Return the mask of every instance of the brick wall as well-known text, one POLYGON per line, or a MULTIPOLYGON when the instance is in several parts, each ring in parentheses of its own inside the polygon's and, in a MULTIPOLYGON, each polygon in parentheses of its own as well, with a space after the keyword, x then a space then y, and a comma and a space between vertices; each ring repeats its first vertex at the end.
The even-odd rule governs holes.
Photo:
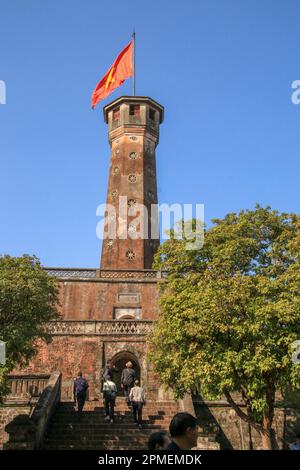
MULTIPOLYGON (((206 431, 216 433, 218 442, 220 443, 222 449, 249 450, 261 450, 262 448, 260 435, 237 416, 234 410, 225 404, 216 405, 212 405, 208 402, 201 404, 195 403, 195 411, 201 425, 206 431)), ((276 408, 273 426, 277 437, 277 442, 279 449, 287 448, 288 444, 294 441, 295 435, 300 430, 300 409, 276 408)))
POLYGON ((73 380, 80 369, 89 382, 89 400, 99 399, 100 394, 100 387, 102 376, 101 372, 107 359, 113 359, 127 352, 131 353, 138 361, 141 373, 141 379, 149 394, 154 397, 158 392, 158 383, 157 376, 151 371, 147 358, 147 345, 144 339, 130 336, 121 338, 118 336, 83 336, 68 335, 64 336, 54 336, 52 342, 49 344, 40 343, 37 355, 26 368, 13 372, 25 374, 27 373, 44 374, 59 370, 62 374, 62 400, 73 400, 73 380))
POLYGON ((122 307, 141 308, 141 319, 146 320, 154 320, 157 316, 157 304, 158 294, 156 281, 133 281, 129 282, 123 281, 116 282, 114 281, 106 282, 100 279, 96 281, 59 281, 60 290, 59 303, 59 310, 64 320, 113 320, 114 307, 122 307), (128 295, 128 302, 124 294, 128 295), (130 296, 127 294, 135 294, 135 296, 130 296))

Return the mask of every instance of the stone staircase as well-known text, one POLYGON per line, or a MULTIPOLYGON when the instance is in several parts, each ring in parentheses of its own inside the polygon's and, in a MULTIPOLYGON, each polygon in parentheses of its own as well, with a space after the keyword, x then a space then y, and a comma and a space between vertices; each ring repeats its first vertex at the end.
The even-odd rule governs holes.
POLYGON ((148 401, 143 410, 143 426, 140 430, 133 421, 131 409, 126 404, 124 398, 118 398, 116 403, 114 424, 104 422, 105 413, 102 402, 87 402, 81 416, 78 416, 74 409, 74 404, 71 402, 60 402, 52 418, 44 443, 44 449, 49 450, 75 450, 79 449, 110 450, 146 450, 149 436, 154 432, 161 430, 168 430, 171 419, 178 411, 178 406, 176 402, 172 401, 148 401))
MULTIPOLYGON (((131 409, 126 404, 124 398, 117 397, 114 423, 104 422, 105 414, 102 401, 88 401, 81 416, 76 415, 73 402, 60 402, 53 416, 45 438, 43 449, 49 450, 146 450, 149 437, 153 432, 164 430, 168 432, 171 419, 179 410, 176 401, 148 401, 143 410, 143 425, 141 430, 133 421, 131 409)), ((205 432, 200 426, 197 449, 206 450, 219 450, 220 446, 216 441, 216 435, 205 432)))

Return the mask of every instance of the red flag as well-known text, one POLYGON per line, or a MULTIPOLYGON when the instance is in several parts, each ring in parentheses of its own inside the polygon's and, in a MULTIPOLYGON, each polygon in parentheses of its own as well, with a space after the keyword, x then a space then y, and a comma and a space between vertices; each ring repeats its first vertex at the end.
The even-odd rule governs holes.
POLYGON ((133 75, 133 62, 132 58, 133 46, 133 41, 131 41, 122 51, 104 76, 97 85, 92 95, 92 108, 94 108, 96 104, 109 95, 113 90, 122 85, 125 80, 126 79, 133 75))

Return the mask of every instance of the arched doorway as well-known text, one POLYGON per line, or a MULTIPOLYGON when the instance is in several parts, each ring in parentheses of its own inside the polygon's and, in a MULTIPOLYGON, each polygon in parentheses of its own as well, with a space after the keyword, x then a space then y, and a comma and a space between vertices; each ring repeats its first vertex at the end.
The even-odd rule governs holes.
POLYGON ((132 361, 133 367, 136 373, 136 377, 139 381, 140 379, 140 365, 138 360, 136 356, 132 353, 128 351, 124 351, 117 353, 112 359, 113 364, 115 365, 117 370, 115 374, 114 375, 114 381, 116 384, 119 396, 123 396, 123 392, 121 388, 121 377, 122 371, 125 367, 125 365, 128 361, 132 361))

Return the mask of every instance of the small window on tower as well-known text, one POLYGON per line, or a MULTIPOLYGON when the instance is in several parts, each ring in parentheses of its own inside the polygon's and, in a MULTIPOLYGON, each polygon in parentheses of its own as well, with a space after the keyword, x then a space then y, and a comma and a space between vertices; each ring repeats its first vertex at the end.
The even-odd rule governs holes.
POLYGON ((117 108, 113 110, 113 121, 115 121, 119 120, 120 116, 120 108, 117 108))
POLYGON ((140 116, 140 105, 130 105, 129 110, 129 115, 132 116, 140 116))
POLYGON ((155 121, 155 117, 156 111, 154 109, 150 108, 149 111, 149 118, 154 121, 155 121))

